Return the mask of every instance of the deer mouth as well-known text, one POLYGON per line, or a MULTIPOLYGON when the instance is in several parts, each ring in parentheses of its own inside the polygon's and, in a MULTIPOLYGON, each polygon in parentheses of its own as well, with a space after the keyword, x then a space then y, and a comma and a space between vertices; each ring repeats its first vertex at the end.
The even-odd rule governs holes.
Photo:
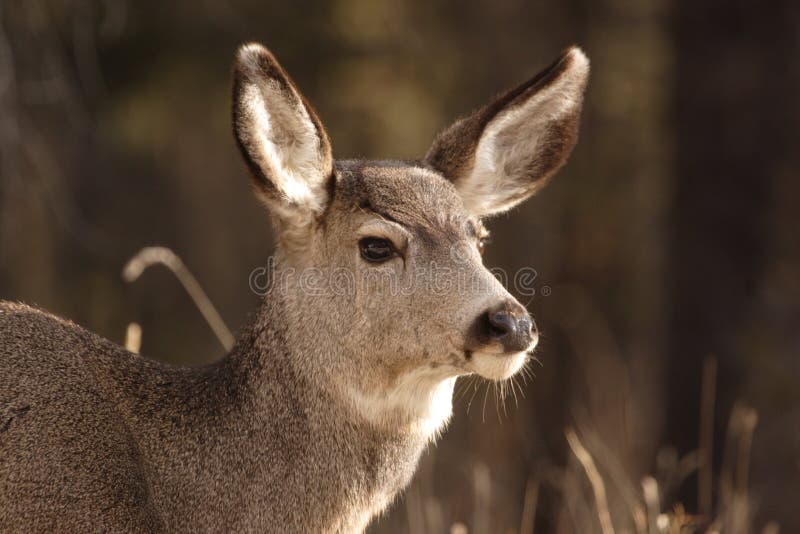
POLYGON ((468 370, 490 380, 500 381, 505 380, 513 376, 523 368, 529 359, 530 351, 522 351, 510 353, 505 352, 473 351, 468 350, 464 352, 468 370))

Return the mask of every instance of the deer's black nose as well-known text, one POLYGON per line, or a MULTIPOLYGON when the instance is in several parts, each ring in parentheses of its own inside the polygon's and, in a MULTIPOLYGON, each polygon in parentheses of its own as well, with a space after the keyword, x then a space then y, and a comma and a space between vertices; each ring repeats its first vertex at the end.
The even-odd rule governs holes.
POLYGON ((524 308, 516 302, 505 302, 487 311, 484 319, 487 326, 488 336, 491 341, 500 342, 506 352, 517 352, 528 349, 535 339, 537 335, 532 319, 524 308))

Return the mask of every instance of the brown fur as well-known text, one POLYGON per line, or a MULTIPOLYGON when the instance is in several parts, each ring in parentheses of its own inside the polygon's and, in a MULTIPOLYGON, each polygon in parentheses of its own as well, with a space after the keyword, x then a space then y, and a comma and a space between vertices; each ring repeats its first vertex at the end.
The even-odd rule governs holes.
MULTIPOLYGON (((272 56, 257 44, 241 49, 234 73, 234 121, 236 136, 263 200, 272 210, 279 233, 272 287, 251 325, 242 331, 233 350, 219 362, 201 367, 172 366, 136 355, 63 319, 24 305, 0 301, 0 531, 75 531, 188 532, 207 531, 360 532, 410 481, 421 453, 448 421, 454 378, 471 373, 502 380, 518 370, 537 339, 525 312, 482 264, 476 240, 483 231, 480 219, 466 207, 458 186, 427 165, 410 162, 330 162, 330 146, 321 123, 272 56), (360 256, 359 240, 372 236, 390 240, 398 253, 383 263, 369 263, 360 256), (515 349, 487 322, 495 309, 508 309, 514 318, 515 349), (435 283, 435 270, 444 268, 477 284, 440 289, 435 283), (329 281, 342 274, 345 290, 330 283, 314 289, 304 277, 311 272, 329 281)), ((568 141, 548 143, 524 173, 547 172, 570 148, 568 141)), ((534 87, 559 74, 553 69, 494 107, 513 106, 534 87)), ((451 139, 448 155, 433 161, 469 161, 473 154, 455 154, 458 127, 439 139, 451 139)), ((476 145, 468 139, 461 144, 469 153, 476 145)))

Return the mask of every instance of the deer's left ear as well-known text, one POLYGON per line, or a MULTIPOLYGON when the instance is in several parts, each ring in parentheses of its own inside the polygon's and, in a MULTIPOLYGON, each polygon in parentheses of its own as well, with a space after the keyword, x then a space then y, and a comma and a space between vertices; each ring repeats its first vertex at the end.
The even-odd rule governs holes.
POLYGON ((438 135, 425 158, 426 163, 440 172, 453 182, 469 210, 481 218, 506 211, 535 193, 565 162, 576 141, 580 112, 589 70, 588 59, 579 48, 574 47, 567 50, 549 67, 524 84, 498 97, 492 102, 468 116, 462 118, 438 135))

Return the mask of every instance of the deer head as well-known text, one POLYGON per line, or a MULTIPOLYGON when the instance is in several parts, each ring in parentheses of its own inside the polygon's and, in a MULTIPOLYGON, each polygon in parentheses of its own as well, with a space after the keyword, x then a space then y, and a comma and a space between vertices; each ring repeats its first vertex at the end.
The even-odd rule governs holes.
POLYGON ((256 193, 271 212, 278 238, 273 290, 266 298, 281 302, 281 320, 286 322, 286 340, 299 366, 353 406, 363 416, 380 427, 410 425, 428 435, 435 433, 450 415, 453 384, 457 376, 474 373, 491 380, 505 380, 520 370, 537 343, 538 333, 526 310, 483 265, 481 254, 487 234, 483 221, 510 209, 535 193, 562 166, 575 143, 583 92, 588 77, 588 60, 578 48, 567 49, 553 64, 532 79, 454 123, 436 138, 427 155, 420 161, 334 161, 330 142, 319 118, 269 51, 255 43, 240 48, 235 65, 233 115, 236 140, 252 175, 256 193))

